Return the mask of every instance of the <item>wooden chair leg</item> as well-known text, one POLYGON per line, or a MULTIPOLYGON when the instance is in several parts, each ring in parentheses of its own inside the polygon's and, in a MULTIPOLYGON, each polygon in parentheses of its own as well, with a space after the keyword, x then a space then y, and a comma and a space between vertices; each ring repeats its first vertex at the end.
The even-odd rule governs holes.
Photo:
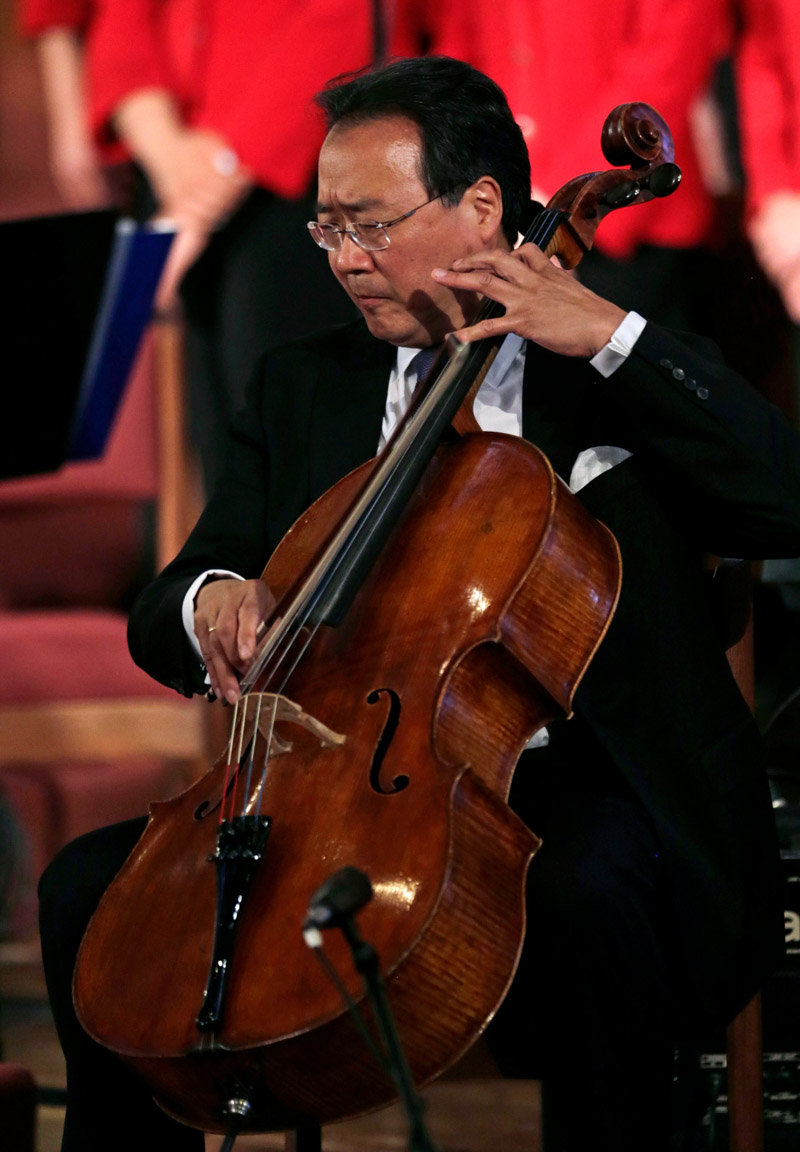
POLYGON ((184 355, 184 335, 180 322, 173 317, 160 317, 153 326, 154 358, 157 388, 158 420, 158 460, 159 492, 156 509, 156 566, 159 570, 172 560, 180 549, 203 508, 202 484, 195 456, 190 445, 186 410, 184 355))
POLYGON ((758 993, 745 1007, 729 1026, 727 1036, 727 1060, 730 1152, 763 1152, 764 1143, 763 1130, 761 998, 758 993))

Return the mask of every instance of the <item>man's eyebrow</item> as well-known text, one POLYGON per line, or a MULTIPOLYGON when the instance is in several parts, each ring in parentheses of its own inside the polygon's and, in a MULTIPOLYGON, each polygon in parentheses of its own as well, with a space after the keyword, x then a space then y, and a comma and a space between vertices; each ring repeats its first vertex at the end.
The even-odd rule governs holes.
MULTIPOLYGON (((353 213, 358 213, 366 211, 379 209, 385 211, 385 207, 382 201, 376 198, 366 198, 361 200, 351 202, 339 201, 341 207, 353 213)), ((325 214, 333 214, 334 210, 330 204, 317 201, 315 210, 318 215, 325 214)))

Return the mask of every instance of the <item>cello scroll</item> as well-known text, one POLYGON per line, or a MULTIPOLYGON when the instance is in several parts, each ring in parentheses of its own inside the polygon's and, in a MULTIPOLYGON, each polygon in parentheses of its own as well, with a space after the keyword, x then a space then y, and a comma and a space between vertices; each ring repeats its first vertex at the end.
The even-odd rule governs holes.
POLYGON ((674 145, 669 129, 662 117, 649 105, 639 102, 630 102, 617 106, 606 118, 601 133, 601 145, 605 158, 617 168, 577 176, 568 182, 548 201, 547 210, 564 213, 562 225, 544 249, 547 255, 556 255, 564 268, 573 268, 592 246, 598 226, 611 211, 671 195, 681 183, 681 171, 674 161, 674 145))

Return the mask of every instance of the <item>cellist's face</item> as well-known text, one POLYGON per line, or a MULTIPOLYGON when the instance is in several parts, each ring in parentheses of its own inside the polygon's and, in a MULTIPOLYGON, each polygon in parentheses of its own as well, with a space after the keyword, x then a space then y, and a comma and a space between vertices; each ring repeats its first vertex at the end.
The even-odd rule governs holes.
POLYGON ((421 178, 421 147, 418 127, 407 118, 394 116, 354 125, 335 125, 323 144, 319 164, 318 221, 343 227, 356 222, 387 222, 422 205, 414 214, 389 229, 390 245, 381 251, 364 251, 349 234, 344 236, 341 248, 328 253, 332 271, 364 316, 372 335, 396 345, 422 347, 440 343, 446 334, 468 322, 479 303, 473 293, 457 293, 431 279, 433 267, 448 268, 457 257, 505 244, 501 232, 502 198, 495 181, 487 176, 468 189, 457 206, 446 206, 439 198, 425 204, 429 197, 421 178))

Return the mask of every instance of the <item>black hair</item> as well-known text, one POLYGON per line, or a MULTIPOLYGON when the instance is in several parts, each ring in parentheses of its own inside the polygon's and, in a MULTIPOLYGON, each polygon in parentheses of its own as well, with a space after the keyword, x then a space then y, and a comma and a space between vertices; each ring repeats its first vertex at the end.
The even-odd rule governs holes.
POLYGON ((530 165, 526 145, 502 90, 495 82, 468 64, 449 57, 431 56, 421 58, 397 59, 376 70, 351 73, 335 78, 314 98, 324 113, 329 130, 339 123, 357 124, 394 115, 406 117, 417 125, 421 138, 422 170, 419 175, 430 197, 441 196, 443 202, 452 205, 459 203, 465 191, 483 175, 495 178, 503 196, 503 231, 512 246, 527 223, 530 200, 530 165))

